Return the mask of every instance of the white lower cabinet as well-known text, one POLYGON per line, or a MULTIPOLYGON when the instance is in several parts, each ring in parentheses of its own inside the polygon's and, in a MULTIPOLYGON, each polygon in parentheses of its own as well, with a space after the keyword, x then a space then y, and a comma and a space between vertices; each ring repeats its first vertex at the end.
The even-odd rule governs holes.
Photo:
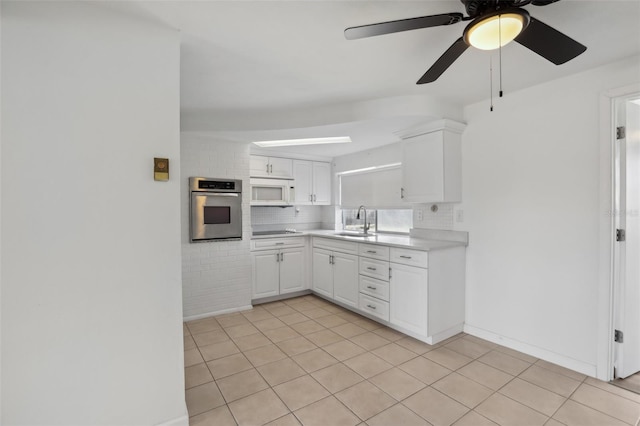
POLYGON ((312 258, 313 262, 312 287, 315 292, 349 306, 356 308, 358 304, 358 243, 315 237, 313 243, 312 258))
POLYGON ((437 343, 462 331, 464 322, 464 295, 465 247, 456 247, 427 251, 403 248, 378 246, 370 243, 356 243, 315 237, 313 243, 313 268, 312 279, 314 292, 354 309, 391 327, 430 344, 437 343))
POLYGON ((333 266, 331 262, 331 257, 332 255, 330 251, 322 249, 314 248, 312 258, 313 265, 312 282, 312 286, 313 290, 329 298, 333 298, 333 266))
POLYGON ((379 318, 385 321, 389 321, 389 303, 367 295, 361 293, 359 296, 359 309, 369 314, 379 318))
POLYGON ((387 302, 389 301, 389 282, 382 280, 376 279, 362 275, 359 275, 359 288, 360 292, 387 302))
POLYGON ((253 280, 252 299, 259 299, 302 290, 306 289, 305 270, 306 251, 304 239, 300 238, 293 239, 269 239, 255 240, 251 243, 254 249, 252 253, 252 274, 253 280), (290 247, 267 250, 264 249, 275 247, 290 247))
POLYGON ((280 280, 280 265, 279 261, 280 251, 264 251, 266 252, 254 253, 252 257, 253 269, 253 299, 274 296, 279 294, 280 280))
POLYGON ((390 292, 389 298, 390 302, 390 317, 389 321, 393 324, 415 333, 422 335, 427 336, 428 316, 427 317, 428 297, 428 270, 421 268, 393 263, 391 263, 390 292))
POLYGON ((305 252, 303 248, 298 249, 285 249, 281 250, 280 267, 280 294, 303 290, 305 288, 304 283, 304 274, 305 252))
POLYGON ((333 256, 334 276, 334 299, 352 307, 358 307, 358 256, 346 254, 336 252, 333 256))
POLYGON ((356 307, 358 303, 358 257, 354 255, 337 252, 318 248, 313 248, 313 290, 327 297, 334 299, 352 307, 356 307))

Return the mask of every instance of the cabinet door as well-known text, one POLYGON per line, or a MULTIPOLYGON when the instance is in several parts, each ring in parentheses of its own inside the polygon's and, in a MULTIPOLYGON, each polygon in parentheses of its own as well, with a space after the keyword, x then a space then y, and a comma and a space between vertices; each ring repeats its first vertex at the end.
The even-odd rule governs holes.
POLYGON ((444 185, 443 178, 444 174, 442 132, 434 132, 413 137, 406 140, 403 145, 403 167, 402 186, 404 194, 404 201, 413 202, 443 201, 444 195, 444 185))
POLYGON ((441 130, 430 133, 420 135, 406 139, 403 144, 403 167, 402 186, 404 190, 404 201, 415 203, 432 202, 459 202, 461 198, 461 134, 445 130, 441 130))
POLYGON ((295 184, 295 195, 294 204, 299 205, 308 205, 312 204, 312 192, 313 188, 312 183, 312 177, 313 169, 311 161, 295 160, 293 162, 293 173, 295 184))
POLYGON ((312 274, 313 290, 327 297, 333 298, 333 266, 330 262, 331 252, 326 250, 314 248, 313 250, 312 269, 313 273, 312 274))
POLYGON ((424 336, 427 337, 428 273, 426 269, 392 263, 391 265, 390 294, 390 322, 393 324, 424 336))
POLYGON ((298 249, 289 249, 281 250, 280 275, 280 294, 303 290, 304 288, 304 279, 305 251, 303 247, 298 249))
POLYGON ((318 162, 313 162, 313 184, 314 204, 319 205, 331 205, 331 168, 330 163, 318 162))
POLYGON ((358 307, 358 302, 359 285, 358 280, 358 256, 345 254, 336 252, 333 252, 334 260, 333 268, 334 288, 334 299, 352 307, 358 307))
POLYGON ((250 155, 250 173, 251 177, 256 176, 260 177, 269 176, 269 158, 264 156, 250 155))
POLYGON ((269 157, 269 176, 274 177, 280 177, 293 178, 293 161, 292 159, 273 157, 269 157))
POLYGON ((279 269, 280 265, 279 258, 279 251, 266 251, 264 252, 257 252, 252 254, 253 293, 253 299, 279 295, 279 269))

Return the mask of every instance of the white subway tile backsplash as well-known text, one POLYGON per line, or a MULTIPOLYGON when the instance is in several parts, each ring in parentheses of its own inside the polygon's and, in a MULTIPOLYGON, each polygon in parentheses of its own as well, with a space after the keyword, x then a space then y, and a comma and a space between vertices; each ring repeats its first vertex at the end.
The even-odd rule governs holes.
POLYGON ((331 206, 295 206, 286 208, 276 207, 251 207, 251 221, 253 230, 287 229, 291 228, 298 229, 314 229, 321 228, 326 216, 326 210, 334 208, 331 206))
POLYGON ((413 206, 413 228, 449 230, 453 230, 454 222, 454 204, 418 204, 413 206), (418 211, 422 211, 422 221, 418 220, 419 216, 418 211), (432 208, 433 205, 437 205, 437 211, 433 213, 432 208))

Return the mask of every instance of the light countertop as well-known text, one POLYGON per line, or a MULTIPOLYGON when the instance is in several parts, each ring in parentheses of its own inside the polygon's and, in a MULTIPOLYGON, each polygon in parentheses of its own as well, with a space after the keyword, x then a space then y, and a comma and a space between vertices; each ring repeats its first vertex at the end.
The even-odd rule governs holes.
POLYGON ((375 244, 394 247, 414 249, 425 251, 467 246, 464 242, 417 238, 406 235, 378 234, 365 237, 360 237, 340 235, 335 235, 340 231, 330 230, 307 230, 301 232, 270 235, 253 236, 252 239, 277 238, 302 237, 307 235, 355 242, 375 244))

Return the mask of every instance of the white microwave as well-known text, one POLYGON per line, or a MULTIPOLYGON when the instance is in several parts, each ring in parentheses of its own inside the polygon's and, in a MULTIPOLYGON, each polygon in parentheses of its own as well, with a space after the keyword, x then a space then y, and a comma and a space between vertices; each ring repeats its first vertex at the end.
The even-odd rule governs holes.
POLYGON ((251 206, 291 206, 295 196, 294 180, 284 179, 252 178, 250 180, 251 206))

